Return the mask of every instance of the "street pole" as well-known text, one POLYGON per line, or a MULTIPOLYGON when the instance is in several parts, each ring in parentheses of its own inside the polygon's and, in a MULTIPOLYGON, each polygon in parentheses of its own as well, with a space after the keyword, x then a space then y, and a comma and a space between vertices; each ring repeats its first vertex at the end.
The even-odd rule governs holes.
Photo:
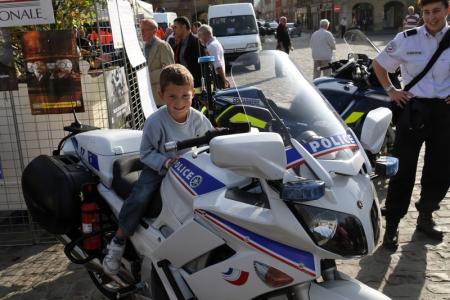
POLYGON ((331 5, 331 23, 333 27, 332 28, 332 32, 335 33, 336 31, 335 17, 334 12, 334 0, 332 0, 331 5))

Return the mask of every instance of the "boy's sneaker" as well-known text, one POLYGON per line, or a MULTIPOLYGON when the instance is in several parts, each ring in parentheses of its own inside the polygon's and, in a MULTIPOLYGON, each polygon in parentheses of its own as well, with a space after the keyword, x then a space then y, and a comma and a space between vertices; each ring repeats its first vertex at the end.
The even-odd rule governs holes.
POLYGON ((111 275, 115 275, 119 272, 121 264, 121 259, 123 255, 125 249, 126 243, 120 244, 116 243, 114 238, 113 238, 108 246, 107 245, 108 252, 104 259, 102 264, 104 272, 111 275))

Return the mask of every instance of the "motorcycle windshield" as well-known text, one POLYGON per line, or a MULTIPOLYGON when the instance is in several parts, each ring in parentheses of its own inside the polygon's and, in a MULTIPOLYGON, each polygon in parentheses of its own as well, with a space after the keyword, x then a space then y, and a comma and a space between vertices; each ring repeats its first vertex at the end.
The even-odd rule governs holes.
POLYGON ((234 103, 242 106, 247 119, 253 126, 265 131, 278 132, 283 138, 287 147, 291 146, 291 138, 295 139, 315 156, 328 159, 348 158, 353 155, 352 149, 357 149, 356 143, 348 133, 346 127, 340 120, 328 103, 305 77, 284 52, 273 50, 248 53, 241 56, 234 62, 231 71, 231 84, 235 91, 234 103), (258 118, 265 118, 264 122, 272 124, 264 127, 254 125, 258 122, 258 118), (263 117, 262 109, 269 112, 270 116, 263 117), (333 152, 333 155, 325 155, 333 152), (343 153, 337 156, 338 152, 343 153))
POLYGON ((361 30, 357 29, 351 29, 346 31, 344 35, 344 39, 346 43, 349 48, 349 53, 353 58, 358 59, 357 54, 365 54, 368 58, 373 59, 377 56, 380 51, 375 45, 361 30))

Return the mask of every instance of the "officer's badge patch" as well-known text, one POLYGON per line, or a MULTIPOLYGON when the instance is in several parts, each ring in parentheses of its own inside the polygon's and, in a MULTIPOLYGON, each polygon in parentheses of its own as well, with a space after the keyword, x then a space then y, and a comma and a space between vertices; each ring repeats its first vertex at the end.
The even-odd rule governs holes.
POLYGON ((390 42, 386 47, 386 51, 387 53, 391 53, 395 51, 395 44, 394 42, 390 42))

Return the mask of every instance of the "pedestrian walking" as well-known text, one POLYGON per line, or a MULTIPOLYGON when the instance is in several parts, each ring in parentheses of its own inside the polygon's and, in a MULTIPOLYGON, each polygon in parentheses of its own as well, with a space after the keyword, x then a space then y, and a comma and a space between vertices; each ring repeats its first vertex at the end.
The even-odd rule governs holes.
POLYGON ((415 10, 413 6, 409 6, 408 9, 408 13, 405 17, 403 23, 403 30, 406 30, 414 28, 417 26, 420 19, 420 17, 419 15, 415 13, 415 10))
POLYGON ((276 33, 277 45, 276 49, 279 50, 286 52, 288 55, 292 47, 291 40, 288 32, 286 24, 287 24, 287 18, 283 16, 279 18, 279 25, 278 25, 276 33))
POLYGON ((149 71, 153 97, 157 106, 161 106, 165 104, 162 98, 160 98, 158 91, 160 82, 159 81, 162 69, 166 66, 175 63, 173 50, 168 43, 158 38, 156 35, 158 28, 158 24, 154 20, 148 19, 141 20, 140 26, 144 43, 145 41, 144 50, 145 58, 146 58, 149 71))
MULTIPOLYGON (((288 56, 292 48, 291 40, 288 33, 286 23, 287 25, 287 18, 283 16, 279 18, 279 24, 277 28, 276 33, 277 44, 276 49, 284 52, 288 54, 288 56)), ((277 60, 275 60, 275 71, 276 77, 284 77, 281 63, 277 60)))
MULTIPOLYGON (((314 63, 313 70, 314 68, 313 77, 314 79, 321 76, 321 72, 320 68, 326 66, 330 63, 332 58, 333 52, 336 48, 336 43, 332 33, 328 30, 330 22, 326 19, 322 19, 320 22, 320 29, 314 32, 311 37, 310 44, 313 59, 314 63)), ((323 76, 331 76, 331 68, 323 71, 323 76)))
POLYGON ((341 18, 340 25, 341 37, 343 40, 344 36, 344 35, 346 31, 346 29, 348 25, 347 19, 348 18, 345 17, 341 18))
POLYGON ((172 27, 174 32, 175 42, 176 40, 175 53, 175 62, 183 65, 190 71, 194 78, 194 87, 201 87, 201 68, 198 62, 198 57, 205 55, 205 49, 200 43, 198 39, 191 31, 191 26, 190 22, 187 18, 183 16, 175 19, 172 27))
POLYGON ((218 40, 213 36, 213 29, 208 25, 203 24, 199 27, 197 33, 198 37, 202 44, 206 47, 206 51, 208 55, 215 57, 214 68, 217 76, 218 82, 218 88, 221 89, 230 87, 229 81, 226 79, 225 72, 225 67, 224 50, 222 46, 218 40))
POLYGON ((417 164, 421 147, 425 142, 425 151, 424 164, 421 176, 421 192, 419 200, 415 205, 419 213, 416 230, 421 231, 430 238, 441 241, 444 233, 436 225, 432 217, 432 213, 439 209, 439 204, 448 191, 450 184, 450 77, 449 69, 450 51, 448 47, 450 43, 450 31, 446 19, 448 12, 448 0, 420 0, 419 4, 422 10, 424 25, 398 34, 374 60, 373 67, 377 77, 389 96, 401 109, 396 126, 396 137, 393 153, 399 160, 399 171, 390 181, 386 201, 386 230, 383 240, 383 245, 386 249, 395 250, 398 245, 398 224, 408 211, 415 180, 417 164), (400 66, 403 81, 406 85, 403 90, 394 88, 389 78, 388 72, 393 72, 400 66), (438 48, 444 49, 447 47, 427 71, 426 67, 432 59, 438 48), (421 79, 419 74, 425 74, 421 79))

